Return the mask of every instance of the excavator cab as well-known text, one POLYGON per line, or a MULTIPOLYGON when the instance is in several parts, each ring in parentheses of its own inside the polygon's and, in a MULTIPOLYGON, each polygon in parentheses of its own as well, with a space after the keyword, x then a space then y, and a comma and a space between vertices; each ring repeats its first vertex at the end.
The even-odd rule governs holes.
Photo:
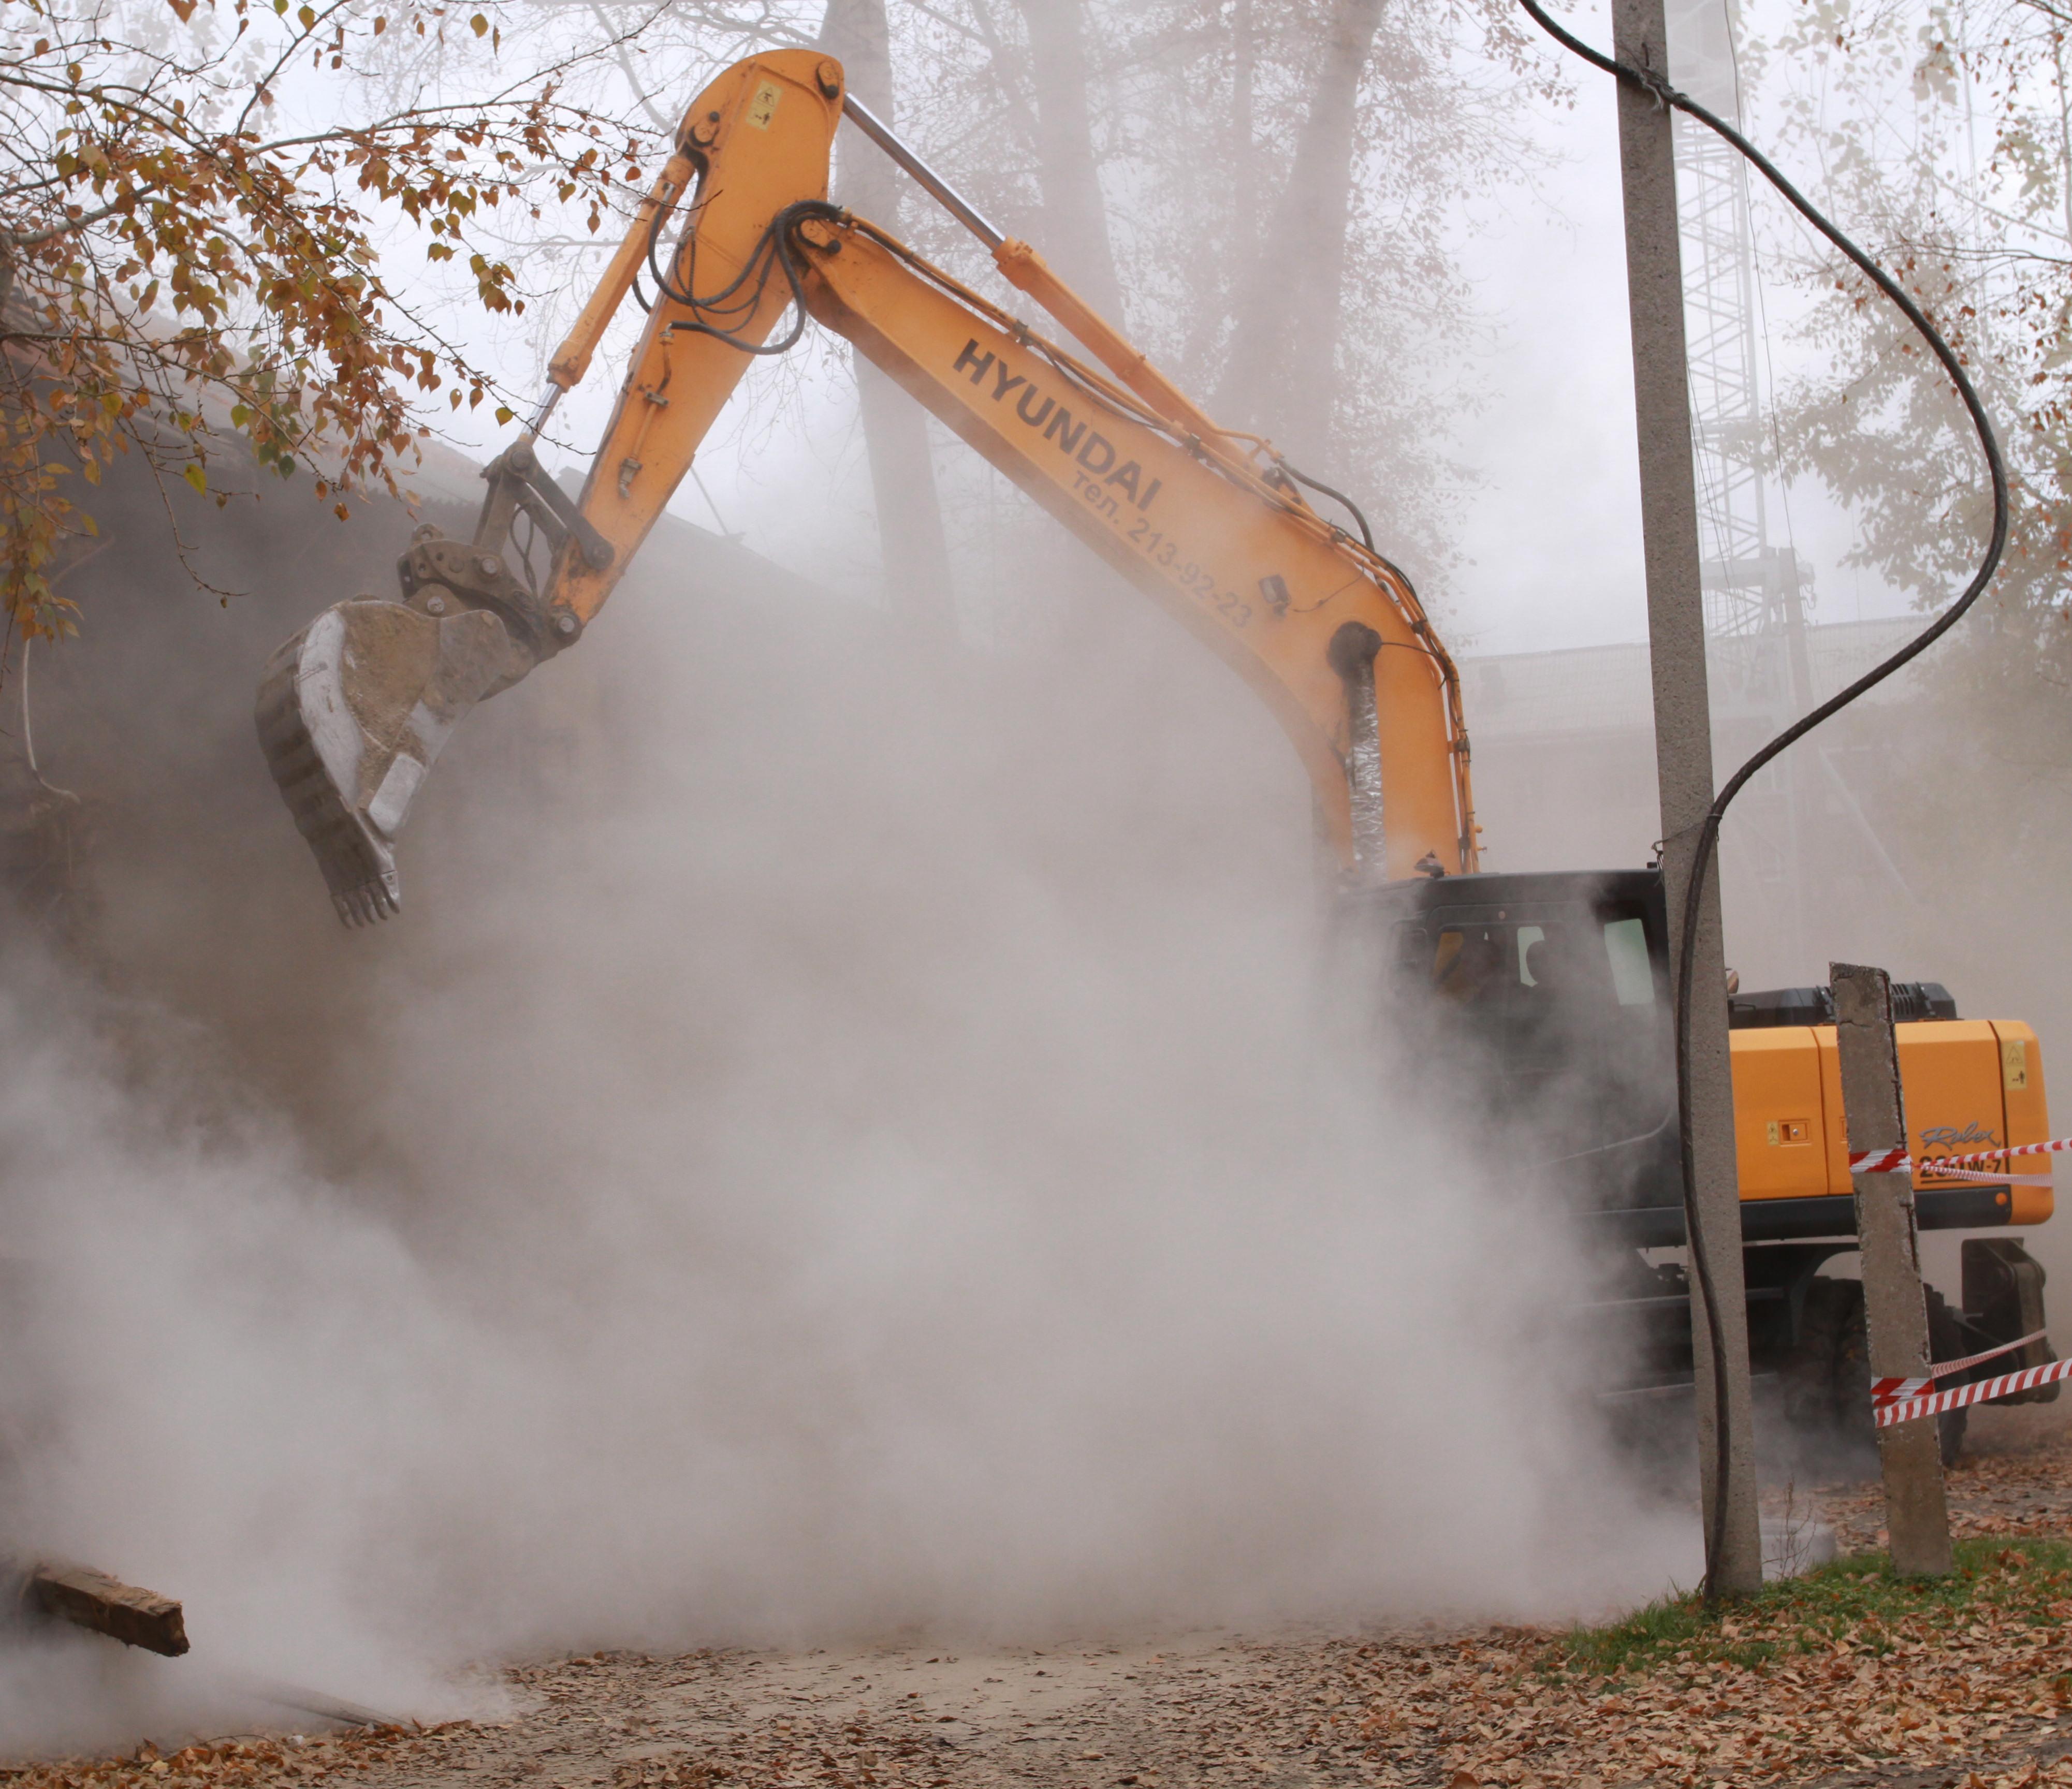
POLYGON ((1350 960, 1369 962, 1367 1010, 1384 1020, 1412 1073, 1432 1081, 1433 1097, 1459 1099, 1478 1116, 1462 1134, 1484 1137, 1578 1210, 1601 1215, 1673 1207, 1680 1218, 1675 1094, 1670 1031, 1666 916, 1659 872, 1625 871, 1599 873, 1484 873, 1420 878, 1346 892, 1338 907, 1338 930, 1350 960))

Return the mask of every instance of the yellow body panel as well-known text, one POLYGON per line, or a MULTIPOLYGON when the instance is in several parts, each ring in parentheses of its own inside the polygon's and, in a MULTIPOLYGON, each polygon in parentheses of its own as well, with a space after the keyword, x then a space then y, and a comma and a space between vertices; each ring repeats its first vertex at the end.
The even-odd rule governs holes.
MULTIPOLYGON (((2033 1029, 2016 1021, 1958 1020, 1903 1024, 1897 1028, 1910 1150, 1918 1162, 2045 1140, 2050 1135, 2041 1049, 2033 1029)), ((1763 1028, 1736 1031, 1731 1037, 1741 1196, 1745 1200, 1845 1195, 1851 1193, 1835 1028, 1763 1028)), ((1996 1202, 2015 1224, 2041 1223, 2053 1213, 2049 1187, 1994 1188, 1996 1202)), ((2021 1158, 2008 1166, 2022 1175, 2047 1176, 2053 1157, 2021 1158)), ((1957 1184, 1916 1172, 1916 1189, 1957 1184)))
MULTIPOLYGON (((2019 1020, 1992 1021, 2001 1053, 2002 1095, 2007 1123, 2006 1140, 2010 1145, 2046 1141, 2051 1135, 2040 1044, 2032 1028, 2019 1020)), ((2012 1224, 2040 1224, 2052 1216, 2054 1203, 2053 1188, 2047 1186, 2010 1188, 2012 1224)), ((2007 1166, 2021 1175, 2048 1177, 2058 1157, 2048 1155, 2013 1159, 2007 1166)))
POLYGON ((1743 1199, 1820 1196, 1830 1191, 1824 1144, 1827 1130, 1820 1061, 1810 1028, 1782 1027, 1739 1032, 1731 1035, 1737 1157, 1743 1199))

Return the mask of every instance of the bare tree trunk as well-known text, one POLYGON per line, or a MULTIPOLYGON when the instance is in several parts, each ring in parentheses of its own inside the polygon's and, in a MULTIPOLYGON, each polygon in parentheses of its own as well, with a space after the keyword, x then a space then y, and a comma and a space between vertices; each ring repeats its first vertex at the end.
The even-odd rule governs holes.
POLYGON ((1337 0, 1331 9, 1314 96, 1298 136, 1288 190, 1272 216, 1256 261, 1240 289, 1231 354, 1216 396, 1217 413, 1228 425, 1267 428, 1296 454, 1319 454, 1329 445, 1355 149, 1357 103, 1382 14, 1381 0, 1337 0))
POLYGON ((1044 240, 1035 244, 1061 275, 1099 312, 1120 328, 1124 323, 1123 304, 1095 154, 1087 95, 1088 69, 1085 50, 1082 0, 1020 0, 1029 39, 1035 106, 1034 131, 1044 204, 1044 240))
POLYGON ((1258 165, 1254 138, 1254 100, 1257 57, 1253 0, 1235 0, 1233 15, 1233 84, 1230 129, 1233 154, 1231 168, 1232 204, 1235 225, 1231 238, 1248 256, 1257 250, 1259 220, 1258 165))
MULTIPOLYGON (((923 412, 915 402, 874 365, 857 354, 854 367, 878 519, 889 609, 931 638, 953 641, 956 634, 955 605, 944 524, 923 412)), ((891 124, 894 109, 885 0, 828 0, 820 37, 820 45, 844 64, 849 87, 878 116, 891 124)), ((840 135, 837 198, 858 213, 898 232, 902 178, 888 160, 852 129, 840 135)))

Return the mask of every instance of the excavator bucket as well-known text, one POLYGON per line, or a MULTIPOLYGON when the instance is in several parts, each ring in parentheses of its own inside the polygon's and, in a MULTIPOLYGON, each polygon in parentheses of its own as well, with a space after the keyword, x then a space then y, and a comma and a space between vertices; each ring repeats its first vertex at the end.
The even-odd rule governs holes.
POLYGON ((257 729, 271 771, 300 831, 313 850, 343 921, 366 925, 401 910, 393 844, 419 786, 458 721, 481 700, 516 680, 530 666, 495 613, 479 608, 439 619, 397 601, 360 597, 327 609, 275 653, 261 677, 256 710, 257 729))

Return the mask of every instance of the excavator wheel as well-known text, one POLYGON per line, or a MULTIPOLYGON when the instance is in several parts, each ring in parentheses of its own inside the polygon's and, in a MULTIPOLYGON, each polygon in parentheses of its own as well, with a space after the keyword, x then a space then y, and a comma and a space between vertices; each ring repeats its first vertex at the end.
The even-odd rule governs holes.
MULTIPOLYGON (((1861 1282, 1819 1276, 1807 1288, 1799 1347, 1785 1366, 1782 1377, 1786 1415, 1810 1464, 1847 1476, 1875 1476, 1879 1470, 1876 1433, 1869 1403, 1870 1373, 1861 1282)), ((1963 1336, 1943 1296, 1931 1286, 1925 1291, 1932 1359, 1955 1359, 1963 1351, 1963 1336)), ((1946 1467, 1959 1458, 1967 1426, 1968 1410, 1945 1412, 1938 1418, 1939 1449, 1946 1467)))
POLYGON ((261 676, 254 718, 270 772, 320 868, 342 921, 365 925, 401 910, 393 844, 418 787, 458 721, 480 700, 520 677, 531 665, 495 613, 478 608, 440 619, 396 601, 362 598, 332 605, 276 652, 261 676))

